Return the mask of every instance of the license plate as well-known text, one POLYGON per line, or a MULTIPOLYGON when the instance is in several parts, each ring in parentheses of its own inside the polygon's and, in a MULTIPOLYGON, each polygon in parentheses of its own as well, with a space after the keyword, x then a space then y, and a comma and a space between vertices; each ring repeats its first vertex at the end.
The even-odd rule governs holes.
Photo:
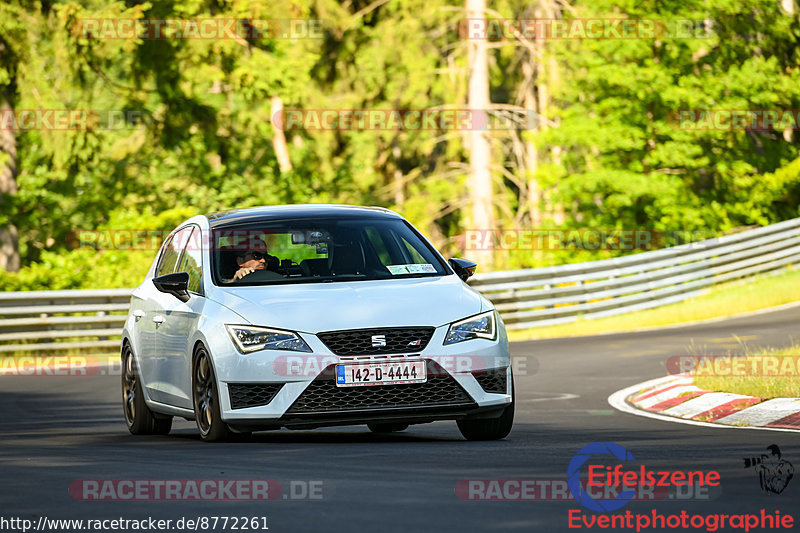
POLYGON ((416 361, 390 362, 336 365, 336 386, 341 387, 369 386, 401 384, 422 383, 427 381, 425 361, 416 361))

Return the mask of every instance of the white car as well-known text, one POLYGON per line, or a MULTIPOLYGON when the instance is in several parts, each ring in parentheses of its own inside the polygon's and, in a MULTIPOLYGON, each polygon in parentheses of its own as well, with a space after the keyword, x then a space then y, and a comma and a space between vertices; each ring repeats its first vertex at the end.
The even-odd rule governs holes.
POLYGON ((122 395, 126 423, 132 434, 167 434, 174 416, 196 421, 202 439, 212 441, 274 428, 305 429, 326 426, 365 424, 375 432, 402 431, 407 425, 455 419, 462 434, 470 440, 503 439, 511 430, 514 413, 513 381, 507 336, 502 320, 490 302, 464 282, 474 272, 475 264, 458 258, 446 261, 406 219, 387 209, 329 205, 294 205, 242 209, 192 217, 169 234, 142 284, 134 290, 122 337, 122 395))

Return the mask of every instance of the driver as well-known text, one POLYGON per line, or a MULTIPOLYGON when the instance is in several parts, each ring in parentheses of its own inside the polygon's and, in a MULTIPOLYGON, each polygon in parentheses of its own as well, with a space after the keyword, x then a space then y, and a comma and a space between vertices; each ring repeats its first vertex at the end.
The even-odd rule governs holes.
POLYGON ((266 252, 252 250, 236 256, 236 261, 238 268, 233 277, 229 282, 232 282, 240 279, 247 275, 259 270, 266 270, 267 266, 267 261, 269 257, 266 252))

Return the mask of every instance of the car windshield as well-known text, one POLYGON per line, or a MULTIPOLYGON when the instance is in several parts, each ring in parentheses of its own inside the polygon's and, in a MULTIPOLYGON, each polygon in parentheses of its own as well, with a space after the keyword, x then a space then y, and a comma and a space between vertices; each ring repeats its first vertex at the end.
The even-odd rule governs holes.
POLYGON ((435 251, 403 219, 360 218, 356 219, 332 219, 273 221, 250 225, 213 229, 213 251, 214 279, 217 284, 234 286, 318 282, 355 281, 442 276, 448 273, 447 268, 435 251))

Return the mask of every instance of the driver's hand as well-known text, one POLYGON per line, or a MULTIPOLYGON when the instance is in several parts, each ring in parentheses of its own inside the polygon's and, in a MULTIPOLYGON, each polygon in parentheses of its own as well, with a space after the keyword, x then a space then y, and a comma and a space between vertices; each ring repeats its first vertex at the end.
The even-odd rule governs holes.
POLYGON ((255 271, 255 269, 251 268, 240 268, 235 274, 233 278, 233 280, 237 280, 242 278, 247 275, 255 271))

